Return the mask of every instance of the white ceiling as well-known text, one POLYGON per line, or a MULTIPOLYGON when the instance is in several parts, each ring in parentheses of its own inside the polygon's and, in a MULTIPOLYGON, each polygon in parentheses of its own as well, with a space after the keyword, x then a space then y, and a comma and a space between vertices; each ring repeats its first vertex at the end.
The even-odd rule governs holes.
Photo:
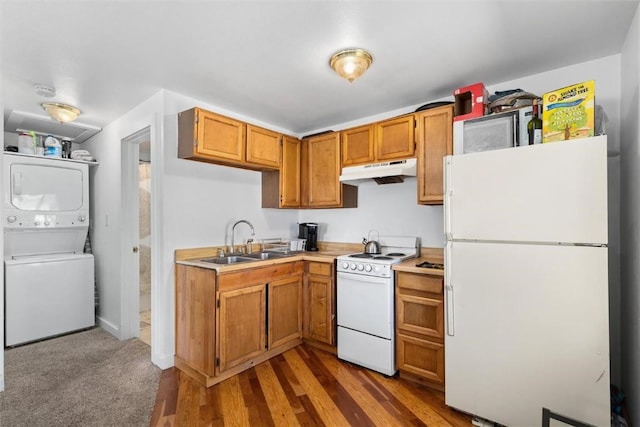
POLYGON ((53 86, 57 91, 56 101, 73 104, 83 111, 80 121, 101 128, 163 88, 174 91, 300 135, 353 120, 450 96, 454 88, 481 81, 489 85, 579 62, 619 53, 639 0, 615 0, 407 1, 208 1, 2 0, 0 25, 2 77, 2 102, 6 113, 13 110, 44 114, 39 105, 46 100, 34 93, 34 84, 53 86), (328 66, 329 56, 346 47, 364 47, 374 55, 373 65, 365 75, 351 84, 339 78, 328 66))

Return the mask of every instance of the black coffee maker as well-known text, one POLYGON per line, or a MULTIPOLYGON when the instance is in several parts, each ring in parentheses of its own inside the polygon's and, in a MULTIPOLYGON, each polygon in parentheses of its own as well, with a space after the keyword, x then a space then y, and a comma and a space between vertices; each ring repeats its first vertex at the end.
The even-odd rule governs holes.
POLYGON ((317 243, 318 227, 318 223, 299 223, 299 233, 298 238, 302 239, 306 239, 306 251, 318 251, 317 243))

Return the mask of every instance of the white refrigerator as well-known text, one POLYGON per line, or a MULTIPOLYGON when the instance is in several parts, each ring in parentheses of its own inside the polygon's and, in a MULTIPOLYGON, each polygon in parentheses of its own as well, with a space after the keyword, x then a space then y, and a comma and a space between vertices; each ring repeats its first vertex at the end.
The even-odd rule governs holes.
POLYGON ((506 426, 541 426, 545 408, 554 420, 563 417, 588 425, 599 426, 610 425, 607 228, 607 136, 445 157, 445 197, 444 206, 445 238, 445 400, 449 406, 506 426))

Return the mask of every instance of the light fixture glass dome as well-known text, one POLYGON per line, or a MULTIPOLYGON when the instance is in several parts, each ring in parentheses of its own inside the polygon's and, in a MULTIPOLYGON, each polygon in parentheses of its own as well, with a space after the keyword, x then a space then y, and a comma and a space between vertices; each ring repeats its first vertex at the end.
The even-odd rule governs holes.
POLYGON ((342 77, 351 82, 362 75, 369 67, 372 63, 373 59, 370 53, 363 49, 357 48, 347 49, 338 52, 333 55, 330 60, 330 66, 342 77))
POLYGON ((42 103, 41 105, 44 110, 54 119, 62 123, 74 121, 79 115, 81 111, 77 108, 66 104, 58 103, 42 103))

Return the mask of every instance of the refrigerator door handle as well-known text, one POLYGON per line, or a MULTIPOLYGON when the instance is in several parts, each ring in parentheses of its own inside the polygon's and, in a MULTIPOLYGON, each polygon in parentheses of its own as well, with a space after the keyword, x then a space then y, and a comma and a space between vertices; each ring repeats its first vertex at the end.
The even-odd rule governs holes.
POLYGON ((453 243, 449 241, 446 245, 445 250, 444 264, 445 272, 445 283, 446 323, 447 335, 454 336, 454 316, 453 285, 451 281, 451 273, 450 262, 452 245, 453 243))
POLYGON ((451 231, 450 227, 451 221, 451 200, 453 191, 452 190, 452 181, 451 170, 452 166, 451 161, 451 156, 445 156, 443 161, 444 163, 444 170, 443 174, 444 184, 444 230, 447 241, 451 239, 451 231))

